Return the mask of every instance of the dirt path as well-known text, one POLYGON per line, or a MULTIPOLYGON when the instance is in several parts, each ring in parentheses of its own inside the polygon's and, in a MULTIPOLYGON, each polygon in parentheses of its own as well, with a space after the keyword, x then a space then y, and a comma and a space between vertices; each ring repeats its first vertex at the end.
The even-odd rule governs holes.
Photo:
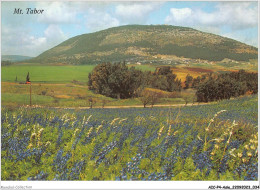
MULTIPOLYGON (((104 107, 100 106, 96 106, 91 109, 93 109, 97 108, 110 109, 119 109, 136 108, 144 108, 144 106, 142 105, 135 105, 131 106, 106 106, 104 107)), ((191 103, 186 105, 184 104, 175 104, 159 105, 155 105, 152 107, 180 107, 191 106, 206 105, 210 103, 201 103, 191 104, 191 103)), ((33 105, 32 108, 46 108, 63 109, 90 109, 90 107, 51 107, 45 106, 33 105)), ((146 108, 151 108, 151 106, 146 106, 146 108)), ((28 108, 29 108, 29 106, 25 106, 28 108)))

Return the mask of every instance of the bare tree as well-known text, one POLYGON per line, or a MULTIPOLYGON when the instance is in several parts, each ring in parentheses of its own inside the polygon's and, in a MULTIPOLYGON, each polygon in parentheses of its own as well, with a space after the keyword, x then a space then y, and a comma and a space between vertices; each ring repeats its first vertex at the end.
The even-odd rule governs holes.
POLYGON ((193 94, 183 94, 182 97, 185 102, 185 107, 188 103, 192 103, 192 106, 194 104, 196 100, 196 96, 193 94))
POLYGON ((194 94, 192 97, 192 105, 194 105, 194 104, 197 99, 197 98, 194 94))
POLYGON ((150 96, 150 100, 151 106, 152 107, 159 101, 162 96, 162 93, 158 92, 150 91, 149 93, 148 91, 148 96, 150 96))
POLYGON ((183 95, 183 97, 182 97, 185 102, 185 107, 187 105, 190 100, 190 96, 188 95, 183 95))
POLYGON ((146 105, 150 103, 151 99, 151 95, 150 97, 147 93, 146 95, 144 95, 140 97, 139 98, 143 104, 144 108, 146 108, 146 105))
POLYGON ((148 90, 144 89, 146 90, 142 90, 140 94, 139 92, 139 98, 143 104, 145 109, 146 107, 150 102, 152 108, 159 100, 162 96, 161 92, 159 92, 148 90))
POLYGON ((88 100, 90 108, 91 110, 96 102, 92 97, 89 97, 88 100))
POLYGON ((143 89, 139 88, 138 91, 139 98, 143 104, 144 108, 146 108, 146 106, 149 102, 150 104, 151 99, 149 98, 151 98, 145 89, 141 88, 143 89))
POLYGON ((106 107, 104 106, 110 101, 108 100, 103 99, 102 102, 102 108, 106 107))

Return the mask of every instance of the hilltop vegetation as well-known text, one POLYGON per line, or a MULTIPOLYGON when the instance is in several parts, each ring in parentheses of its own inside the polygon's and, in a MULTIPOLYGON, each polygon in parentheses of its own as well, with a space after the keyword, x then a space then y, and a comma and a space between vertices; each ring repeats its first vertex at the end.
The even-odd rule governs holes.
POLYGON ((42 53, 42 54, 30 61, 34 62, 49 63, 88 64, 94 64, 104 62, 116 62, 121 61, 134 62, 141 61, 150 63, 158 61, 160 56, 164 55, 169 57, 169 61, 173 62, 175 61, 171 56, 214 61, 220 61, 226 58, 239 61, 247 61, 250 59, 257 59, 257 48, 250 46, 234 40, 216 35, 195 30, 191 28, 183 27, 160 25, 152 25, 148 26, 136 25, 127 25, 108 29, 93 33, 76 36, 67 40, 55 47, 42 53))

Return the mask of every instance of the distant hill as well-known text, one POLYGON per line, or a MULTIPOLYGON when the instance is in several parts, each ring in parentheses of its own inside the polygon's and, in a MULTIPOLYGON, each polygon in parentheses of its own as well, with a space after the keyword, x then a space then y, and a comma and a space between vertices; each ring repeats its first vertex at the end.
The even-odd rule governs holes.
POLYGON ((221 36, 203 32, 190 28, 165 25, 128 25, 108 29, 93 33, 85 34, 73 37, 54 47, 44 52, 35 58, 31 60, 32 62, 49 63, 89 64, 104 62, 128 61, 132 62, 139 61, 143 61, 154 62, 158 61, 161 56, 163 56, 170 60, 174 60, 177 57, 181 57, 195 59, 200 59, 212 61, 220 61, 226 58, 238 61, 247 61, 250 59, 256 59, 258 56, 258 49, 252 46, 221 36))
POLYGON ((5 61, 16 62, 28 60, 34 58, 32 57, 27 56, 15 55, 2 55, 1 58, 2 61, 5 61))

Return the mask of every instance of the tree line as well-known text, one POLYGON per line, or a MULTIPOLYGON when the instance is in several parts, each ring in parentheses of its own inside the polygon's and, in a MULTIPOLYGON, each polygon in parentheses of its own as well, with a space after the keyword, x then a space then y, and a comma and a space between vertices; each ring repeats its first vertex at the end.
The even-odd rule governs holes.
POLYGON ((90 90, 92 90, 96 93, 104 95, 113 98, 124 99, 136 97, 141 97, 140 99, 143 103, 145 107, 149 102, 152 106, 157 101, 162 94, 144 90, 147 88, 151 88, 171 92, 181 92, 182 89, 192 88, 196 90, 196 97, 198 102, 207 102, 225 99, 229 99, 232 97, 236 97, 247 93, 254 94, 258 92, 258 73, 249 73, 243 70, 238 72, 234 72, 219 74, 210 73, 210 74, 199 76, 195 78, 188 74, 184 83, 184 87, 182 87, 182 83, 180 79, 178 79, 176 74, 172 73, 170 66, 158 67, 155 72, 138 70, 133 67, 129 67, 124 63, 103 63, 96 66, 92 72, 89 75, 88 85, 90 90))
POLYGON ((225 99, 229 99, 232 97, 237 97, 246 94, 246 93, 255 94, 258 92, 258 77, 257 73, 248 73, 243 70, 238 71, 240 72, 234 72, 223 74, 220 75, 215 78, 213 77, 209 77, 209 79, 199 85, 198 86, 196 96, 197 94, 197 101, 201 102, 205 102, 225 99))
POLYGON ((237 72, 224 73, 217 75, 212 73, 207 75, 198 76, 197 78, 192 78, 191 76, 187 75, 185 83, 185 88, 192 88, 196 89, 197 102, 202 102, 217 101, 225 99, 229 99, 232 97, 236 97, 247 94, 258 94, 258 73, 249 73, 244 70, 240 70, 237 72))

